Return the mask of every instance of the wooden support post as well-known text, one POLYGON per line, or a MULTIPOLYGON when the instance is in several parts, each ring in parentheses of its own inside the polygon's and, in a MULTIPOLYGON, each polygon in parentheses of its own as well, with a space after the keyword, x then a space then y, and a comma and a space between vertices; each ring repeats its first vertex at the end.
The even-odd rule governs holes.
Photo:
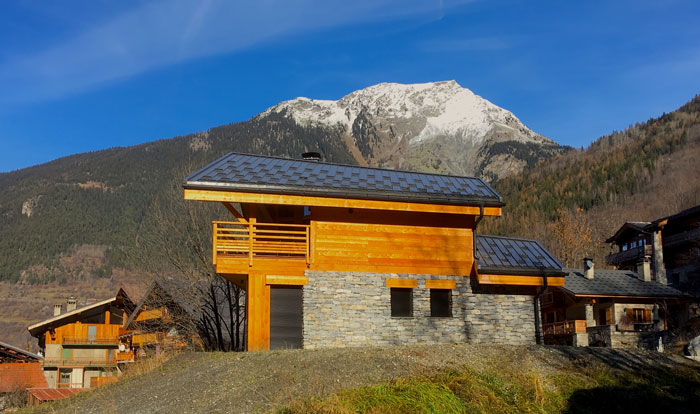
POLYGON ((215 221, 213 224, 212 246, 212 261, 215 266, 217 262, 217 242, 216 244, 217 239, 218 225, 215 221))
POLYGON ((248 351, 269 350, 270 328, 270 287, 266 282, 266 275, 258 272, 253 272, 248 275, 247 291, 248 331, 248 351))
POLYGON ((249 266, 253 267, 253 241, 255 230, 255 225, 257 220, 256 217, 256 204, 251 204, 249 208, 249 266))

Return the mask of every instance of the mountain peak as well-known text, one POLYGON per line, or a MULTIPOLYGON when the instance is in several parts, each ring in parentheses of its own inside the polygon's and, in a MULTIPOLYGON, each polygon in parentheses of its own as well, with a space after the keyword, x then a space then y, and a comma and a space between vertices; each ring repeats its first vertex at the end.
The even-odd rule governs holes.
MULTIPOLYGON (((424 168, 425 159, 429 159, 436 171, 460 174, 481 174, 480 167, 483 163, 483 157, 477 156, 485 147, 501 141, 512 141, 522 144, 557 146, 554 142, 530 130, 512 113, 492 103, 460 85, 454 80, 413 84, 381 83, 355 91, 337 100, 319 100, 302 97, 280 103, 268 109, 258 116, 263 118, 273 113, 282 114, 302 126, 319 126, 341 131, 358 163, 396 168, 424 168), (453 152, 460 154, 461 160, 456 160, 453 152)), ((504 173, 510 173, 526 164, 520 160, 512 166, 504 169, 504 173)), ((494 175, 500 177, 500 172, 494 175)))

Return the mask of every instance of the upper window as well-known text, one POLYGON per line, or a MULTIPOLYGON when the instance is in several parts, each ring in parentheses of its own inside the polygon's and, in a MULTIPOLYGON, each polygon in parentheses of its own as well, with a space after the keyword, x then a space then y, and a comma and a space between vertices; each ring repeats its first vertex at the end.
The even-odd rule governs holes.
POLYGON ((451 289, 430 289, 430 301, 431 317, 452 317, 451 302, 451 289))
POLYGON ((391 288, 391 317, 412 317, 412 288, 391 288))

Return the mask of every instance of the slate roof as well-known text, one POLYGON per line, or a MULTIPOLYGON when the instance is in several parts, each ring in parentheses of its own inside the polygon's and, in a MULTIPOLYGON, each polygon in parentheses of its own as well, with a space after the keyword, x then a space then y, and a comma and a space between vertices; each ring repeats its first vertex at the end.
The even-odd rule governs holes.
POLYGON ((11 362, 34 362, 39 361, 43 358, 36 354, 3 342, 0 342, 0 363, 11 362))
POLYGON ((563 275, 562 266, 554 256, 550 253, 536 240, 485 235, 477 235, 477 262, 479 272, 518 274, 546 275, 563 275))
POLYGON ((236 153, 229 153, 187 177, 184 184, 184 188, 211 189, 224 189, 245 192, 350 198, 389 201, 402 201, 457 205, 469 205, 504 206, 501 197, 487 184, 479 178, 455 176, 364 167, 313 161, 289 159, 236 153))
POLYGON ((650 225, 650 222, 626 222, 618 229, 614 235, 605 240, 606 243, 612 243, 618 240, 619 237, 629 229, 639 233, 647 232, 646 228, 650 225))
POLYGON ((6 393, 15 391, 19 389, 23 389, 33 387, 49 387, 39 362, 18 362, 16 363, 8 363, 0 364, 0 393, 6 393))
POLYGON ((592 295, 615 296, 682 298, 688 295, 672 287, 653 281, 646 282, 639 279, 635 272, 624 270, 618 270, 594 269, 594 277, 592 280, 586 279, 582 269, 566 269, 565 284, 563 289, 580 296, 592 295))

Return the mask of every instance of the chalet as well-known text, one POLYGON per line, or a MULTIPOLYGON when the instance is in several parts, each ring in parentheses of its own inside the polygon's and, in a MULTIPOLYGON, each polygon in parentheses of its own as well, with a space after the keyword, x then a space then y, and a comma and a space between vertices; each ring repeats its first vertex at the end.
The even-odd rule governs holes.
POLYGON ((656 349, 670 323, 678 327, 687 319, 689 296, 674 288, 651 279, 648 263, 645 272, 640 274, 625 270, 595 270, 592 261, 587 258, 584 262, 584 269, 566 269, 564 286, 552 287, 541 298, 542 317, 545 343, 552 344, 564 344, 580 346, 604 346, 618 348, 645 348, 656 349))
POLYGON ((481 179, 344 165, 320 162, 318 154, 303 160, 230 153, 188 176, 184 184, 184 199, 221 203, 234 219, 213 222, 212 259, 218 273, 247 291, 247 350, 293 347, 314 348, 322 347, 452 342, 528 344, 536 342, 537 297, 545 286, 564 286, 564 274, 559 263, 536 241, 476 235, 479 222, 485 217, 501 216, 504 203, 499 195, 481 179))
POLYGON ((162 348, 181 349, 187 347, 189 343, 199 343, 191 311, 179 302, 161 282, 153 281, 146 290, 142 297, 133 310, 124 324, 124 329, 120 336, 120 349, 130 349, 135 357, 145 355, 149 353, 158 354, 162 348))
POLYGON ((115 297, 78 308, 75 298, 68 299, 66 311, 62 313, 62 304, 55 305, 53 317, 28 327, 29 333, 38 339, 39 345, 43 353, 42 370, 50 388, 89 388, 109 380, 103 378, 113 377, 119 374, 118 364, 132 359, 134 355, 129 352, 119 352, 119 335, 128 314, 135 305, 121 288, 115 297))
POLYGON ((662 284, 668 284, 696 296, 700 295, 700 206, 696 206, 670 216, 661 218, 650 222, 627 222, 611 237, 605 241, 611 244, 616 251, 607 256, 606 260, 608 264, 622 270, 635 270, 649 265, 652 278, 662 284))

